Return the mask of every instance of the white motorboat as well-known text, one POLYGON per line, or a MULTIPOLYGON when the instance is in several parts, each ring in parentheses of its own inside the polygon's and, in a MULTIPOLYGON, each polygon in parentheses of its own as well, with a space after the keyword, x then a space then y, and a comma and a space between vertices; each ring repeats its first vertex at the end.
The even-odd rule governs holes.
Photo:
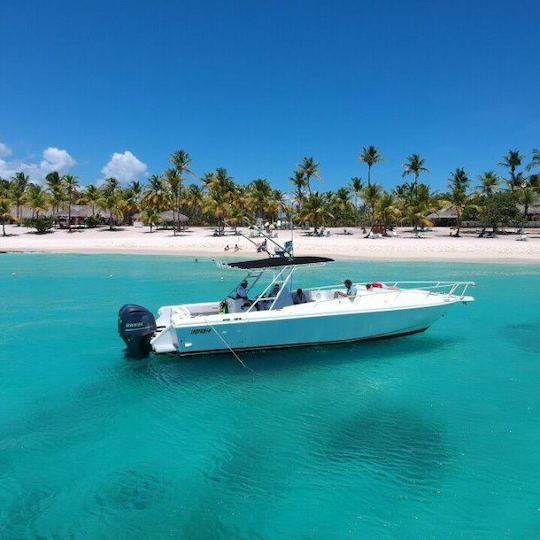
POLYGON ((293 276, 300 266, 332 263, 332 259, 321 257, 296 257, 284 249, 279 255, 269 258, 223 264, 223 268, 245 270, 250 300, 238 297, 234 291, 224 298, 198 303, 163 306, 158 310, 157 319, 144 307, 133 305, 125 305, 119 312, 119 332, 132 355, 147 351, 190 355, 342 343, 402 336, 425 331, 454 305, 470 303, 475 299, 466 292, 475 283, 457 281, 354 283, 355 294, 347 294, 342 284, 303 289, 300 299, 291 284, 293 276))

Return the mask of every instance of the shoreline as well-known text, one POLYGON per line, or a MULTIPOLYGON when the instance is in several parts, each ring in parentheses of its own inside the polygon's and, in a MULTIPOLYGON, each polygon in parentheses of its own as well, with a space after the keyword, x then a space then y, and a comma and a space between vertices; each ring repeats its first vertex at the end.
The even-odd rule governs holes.
MULTIPOLYGON (((439 228, 425 234, 425 238, 414 238, 408 229, 398 229, 399 238, 364 239, 359 229, 348 228, 352 235, 343 235, 342 229, 331 229, 331 236, 313 237, 305 235, 303 231, 294 231, 295 254, 327 256, 339 261, 388 262, 508 264, 540 265, 540 236, 535 230, 526 242, 518 242, 515 235, 506 235, 495 238, 478 238, 469 234, 457 238, 449 236, 449 229, 439 228)), ((169 230, 160 230, 153 233, 137 227, 127 227, 111 232, 104 229, 86 229, 70 233, 62 229, 49 234, 37 235, 21 227, 9 226, 10 236, 0 237, 0 253, 20 254, 29 253, 57 254, 195 257, 221 259, 248 259, 261 257, 251 243, 244 238, 233 234, 214 238, 209 227, 194 227, 176 236, 169 230), (223 251, 226 244, 233 248, 237 243, 240 251, 223 251)), ((290 239, 290 231, 278 231, 277 243, 290 239)), ((262 238, 254 238, 253 242, 260 242, 262 238)))
MULTIPOLYGON (((50 250, 39 250, 35 249, 23 250, 1 250, 0 254, 22 254, 65 255, 79 255, 83 256, 98 255, 141 256, 186 257, 198 257, 206 259, 253 259, 261 257, 247 255, 242 257, 242 252, 230 253, 217 253, 206 251, 194 251, 190 250, 174 253, 169 250, 132 250, 77 248, 62 248, 50 250)), ((442 257, 439 253, 429 257, 412 256, 408 257, 393 257, 377 255, 372 256, 358 255, 329 254, 311 253, 316 256, 328 256, 338 261, 414 263, 448 263, 471 264, 504 264, 540 266, 540 261, 529 258, 503 257, 480 258, 480 257, 468 258, 449 256, 442 257)))

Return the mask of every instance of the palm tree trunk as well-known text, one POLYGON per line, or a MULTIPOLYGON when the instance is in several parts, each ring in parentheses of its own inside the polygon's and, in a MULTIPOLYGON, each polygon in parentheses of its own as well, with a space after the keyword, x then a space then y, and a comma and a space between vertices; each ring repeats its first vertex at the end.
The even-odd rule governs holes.
POLYGON ((5 225, 5 218, 2 219, 2 224, 3 236, 6 236, 5 225))
POLYGON ((71 197, 68 202, 68 232, 70 233, 72 232, 71 225, 71 197))
POLYGON ((371 184, 371 165, 368 165, 368 188, 371 184))
POLYGON ((177 195, 175 192, 174 196, 173 211, 173 236, 176 236, 177 228, 177 205, 178 207, 177 199, 177 195))
POLYGON ((112 210, 111 208, 110 213, 109 226, 109 230, 113 230, 113 215, 112 210))
POLYGON ((20 203, 21 202, 17 201, 16 208, 17 226, 20 226, 20 220, 21 222, 20 215, 20 203))

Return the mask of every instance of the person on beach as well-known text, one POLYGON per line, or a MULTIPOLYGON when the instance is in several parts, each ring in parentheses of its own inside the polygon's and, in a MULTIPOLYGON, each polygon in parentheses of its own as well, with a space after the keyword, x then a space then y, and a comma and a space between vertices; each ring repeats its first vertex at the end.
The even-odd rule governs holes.
POLYGON ((230 249, 229 245, 227 244, 224 249, 224 251, 229 251, 230 249))

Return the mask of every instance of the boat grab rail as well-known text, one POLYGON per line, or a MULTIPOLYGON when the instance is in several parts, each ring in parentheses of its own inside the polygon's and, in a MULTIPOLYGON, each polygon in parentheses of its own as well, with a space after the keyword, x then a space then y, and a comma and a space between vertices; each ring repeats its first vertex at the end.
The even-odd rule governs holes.
MULTIPOLYGON (((466 296, 467 291, 469 287, 473 287, 477 284, 472 281, 404 281, 393 281, 379 282, 388 288, 379 290, 379 292, 395 292, 395 289, 412 290, 420 290, 424 291, 428 294, 444 294, 462 299, 466 296)), ((317 287, 305 288, 304 291, 315 291, 333 289, 342 290, 344 285, 339 284, 317 287)), ((356 286, 365 286, 371 282, 361 282, 353 284, 356 286)))

